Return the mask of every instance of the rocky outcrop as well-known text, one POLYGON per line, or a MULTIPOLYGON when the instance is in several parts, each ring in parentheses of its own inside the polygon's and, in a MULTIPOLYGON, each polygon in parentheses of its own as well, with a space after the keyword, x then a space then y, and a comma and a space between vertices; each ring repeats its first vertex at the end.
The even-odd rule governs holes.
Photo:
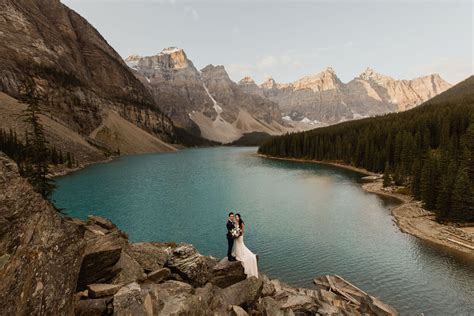
POLYGON ((240 263, 224 259, 218 262, 215 258, 202 255, 192 245, 154 242, 130 243, 126 234, 107 219, 91 215, 86 221, 70 218, 64 218, 36 193, 26 181, 19 177, 16 165, 11 160, 0 154, 0 268, 0 315, 28 314, 125 315, 295 315, 311 314, 396 315, 394 310, 339 277, 326 277, 315 280, 317 287, 313 289, 291 287, 275 279, 270 279, 263 274, 258 279, 254 277, 247 278, 240 263))
MULTIPOLYGON (((179 142, 180 138, 172 122, 159 108, 150 92, 133 74, 118 54, 94 28, 81 16, 57 0, 6 0, 0 2, 0 41, 5 44, 0 46, 0 92, 7 95, 21 106, 12 103, 9 109, 0 109, 0 117, 12 114, 12 110, 21 111, 21 107, 30 102, 38 102, 42 112, 48 119, 45 127, 49 141, 64 151, 75 152, 80 163, 86 163, 105 159, 104 153, 108 155, 118 150, 129 153, 157 151, 169 151, 169 147, 156 145, 157 141, 172 142, 179 142), (137 139, 148 139, 148 145, 143 146, 137 139), (111 122, 111 112, 123 120, 116 119, 111 122), (91 133, 100 127, 103 133, 91 133), (141 131, 140 137, 131 137, 137 134, 141 131), (125 145, 134 143, 135 147, 125 145)), ((11 122, 11 118, 5 121, 0 120, 3 128, 14 128, 21 123, 21 119, 16 119, 11 122)), ((18 126, 17 132, 23 133, 24 128, 18 126)))
POLYGON ((281 84, 270 78, 258 86, 250 78, 246 77, 239 82, 240 87, 246 92, 265 97, 279 104, 286 122, 297 129, 305 129, 318 127, 336 123, 347 120, 357 119, 397 111, 403 111, 416 106, 448 89, 451 85, 442 79, 439 75, 435 74, 410 80, 398 80, 380 74, 369 68, 347 84, 341 82, 332 68, 327 68, 323 71, 314 75, 307 76, 289 84, 281 84))
POLYGON ((174 48, 168 48, 153 56, 142 57, 135 55, 129 56, 125 61, 144 85, 146 85, 153 94, 156 101, 167 115, 172 118, 175 124, 208 139, 224 143, 229 143, 239 138, 245 133, 258 131, 270 134, 281 134, 285 129, 282 125, 280 110, 277 104, 261 96, 246 92, 230 79, 224 67, 210 65, 198 71, 182 49, 174 48))
POLYGON ((66 221, 62 217, 53 207, 34 191, 27 181, 19 176, 17 166, 0 151, 0 281, 0 315, 72 314, 74 309, 73 299, 85 244, 83 240, 84 231, 77 226, 66 221))

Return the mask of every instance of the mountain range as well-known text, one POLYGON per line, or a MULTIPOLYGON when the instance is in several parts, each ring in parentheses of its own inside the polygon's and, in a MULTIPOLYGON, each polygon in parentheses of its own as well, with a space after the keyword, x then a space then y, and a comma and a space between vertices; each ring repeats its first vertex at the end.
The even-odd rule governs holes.
POLYGON ((258 86, 251 78, 244 78, 238 83, 232 81, 223 66, 210 65, 198 70, 182 49, 170 47, 153 56, 130 56, 124 60, 84 18, 57 0, 3 0, 0 4, 0 40, 9 45, 0 45, 0 124, 3 129, 15 129, 21 136, 28 127, 20 117, 29 102, 39 102, 48 141, 64 152, 75 152, 80 163, 94 162, 118 151, 125 154, 176 150, 179 146, 205 145, 213 142, 232 143, 247 134, 276 135, 394 111, 401 111, 415 106, 447 89, 450 85, 436 74, 412 80, 398 80, 378 74, 369 69, 347 84, 343 83, 331 68, 288 84, 277 83, 271 78, 258 86))
POLYGON ((251 77, 245 77, 237 83, 233 82, 223 66, 209 65, 198 71, 182 49, 170 47, 153 56, 144 57, 133 55, 126 58, 126 63, 134 70, 136 75, 149 89, 164 112, 177 124, 206 138, 224 143, 234 141, 245 134, 262 132, 272 135, 292 131, 305 130, 349 120, 405 110, 412 108, 448 89, 451 85, 442 79, 437 73, 411 80, 399 80, 380 74, 369 68, 346 84, 338 78, 335 71, 330 67, 319 73, 305 77, 288 84, 277 83, 272 77, 258 86, 251 77))
POLYGON ((158 55, 143 57, 134 54, 125 59, 126 63, 134 70, 137 77, 148 88, 163 111, 179 126, 183 127, 208 139, 224 143, 232 142, 240 138, 243 134, 251 132, 264 132, 270 134, 280 134, 285 131, 278 104, 264 97, 246 92, 239 85, 232 81, 223 66, 208 65, 199 71, 188 58, 182 49, 172 47, 162 50, 158 55))
POLYGON ((305 77, 288 84, 277 83, 274 79, 270 78, 258 86, 250 77, 243 78, 238 84, 247 92, 267 98, 279 104, 282 111, 283 119, 293 126, 303 123, 312 127, 334 124, 339 122, 393 112, 404 111, 414 107, 448 89, 451 85, 442 79, 438 74, 434 74, 410 80, 396 80, 391 77, 380 74, 369 68, 364 71, 357 77, 346 84, 339 79, 333 69, 329 67, 319 73, 305 77))

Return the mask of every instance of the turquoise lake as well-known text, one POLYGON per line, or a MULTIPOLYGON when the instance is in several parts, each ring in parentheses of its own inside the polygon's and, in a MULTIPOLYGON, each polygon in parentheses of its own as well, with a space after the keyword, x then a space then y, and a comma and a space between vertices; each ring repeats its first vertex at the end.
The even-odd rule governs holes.
POLYGON ((390 211, 398 203, 363 191, 360 184, 361 174, 326 165, 268 160, 255 156, 257 148, 220 148, 190 149, 173 153, 124 156, 109 163, 93 165, 81 171, 57 179, 58 188, 53 197, 57 206, 66 210, 68 215, 85 219, 89 213, 107 217, 129 234, 131 241, 171 241, 191 243, 202 253, 220 258, 226 255, 226 221, 229 210, 240 212, 246 224, 245 244, 260 257, 259 271, 293 285, 311 287, 313 278, 323 274, 338 274, 374 296, 378 296, 405 315, 415 315, 423 312, 427 315, 474 314, 474 264, 401 232, 393 222, 390 211))

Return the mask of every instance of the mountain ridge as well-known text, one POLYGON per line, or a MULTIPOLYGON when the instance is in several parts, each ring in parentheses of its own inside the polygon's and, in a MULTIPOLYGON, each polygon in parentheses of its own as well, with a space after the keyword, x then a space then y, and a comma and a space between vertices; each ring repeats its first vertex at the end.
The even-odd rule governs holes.
POLYGON ((285 131, 279 108, 277 104, 263 97, 247 93, 231 80, 224 66, 210 64, 198 70, 187 56, 183 49, 172 47, 163 49, 160 53, 150 56, 131 55, 124 60, 141 81, 147 87, 163 110, 177 125, 205 138, 222 143, 229 143, 235 141, 247 132, 263 132, 273 134, 278 134, 285 131))
POLYGON ((305 76, 290 83, 279 83, 270 77, 260 84, 246 77, 238 82, 247 92, 266 97, 279 104, 282 111, 282 116, 287 117, 287 121, 300 122, 304 120, 312 122, 320 126, 329 125, 343 121, 393 112, 403 111, 414 107, 424 102, 451 87, 449 83, 443 80, 439 74, 432 74, 415 78, 410 80, 399 80, 379 73, 368 67, 347 83, 341 81, 332 67, 327 67, 323 71, 305 76))

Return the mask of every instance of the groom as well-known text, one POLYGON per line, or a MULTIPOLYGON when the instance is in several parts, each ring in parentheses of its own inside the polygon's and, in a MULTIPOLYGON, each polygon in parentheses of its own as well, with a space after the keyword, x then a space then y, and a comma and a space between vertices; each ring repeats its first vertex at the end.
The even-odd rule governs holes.
POLYGON ((228 220, 226 225, 227 231, 227 236, 228 246, 227 257, 229 261, 236 261, 236 259, 233 255, 232 257, 232 250, 234 242, 234 240, 231 234, 231 230, 234 229, 234 213, 232 212, 230 212, 228 216, 228 220))

